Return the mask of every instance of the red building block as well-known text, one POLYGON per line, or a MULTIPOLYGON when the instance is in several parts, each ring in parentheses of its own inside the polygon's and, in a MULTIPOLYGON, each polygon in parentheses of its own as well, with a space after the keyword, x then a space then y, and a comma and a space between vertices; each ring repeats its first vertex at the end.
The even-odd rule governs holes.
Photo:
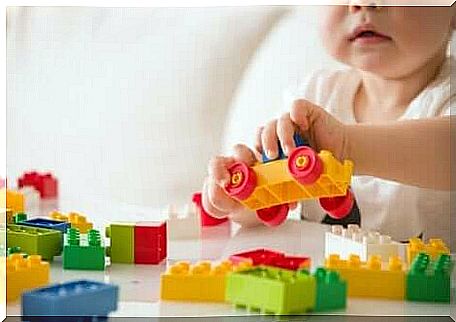
POLYGON ((166 258, 167 254, 167 247, 166 222, 137 222, 134 228, 134 256, 135 264, 158 264, 166 258))
POLYGON ((292 270, 296 270, 305 268, 306 269, 310 269, 311 259, 308 257, 284 256, 286 257, 278 258, 271 264, 270 265, 275 267, 292 270))
POLYGON ((18 187, 21 188, 25 186, 31 186, 35 188, 40 194, 40 198, 47 199, 56 198, 58 194, 58 184, 57 179, 53 177, 51 173, 47 173, 41 174, 35 171, 27 172, 22 175, 18 180, 18 187))
POLYGON ((229 260, 235 264, 242 262, 247 262, 253 266, 262 265, 270 266, 275 267, 292 270, 297 270, 303 268, 309 269, 311 261, 309 257, 288 256, 283 253, 270 250, 262 249, 258 249, 250 251, 241 253, 230 256, 229 260))
POLYGON ((216 218, 207 213, 204 209, 202 205, 202 194, 198 192, 199 193, 194 193, 192 197, 192 201, 200 212, 201 224, 203 226, 215 226, 223 223, 228 221, 228 218, 216 218))

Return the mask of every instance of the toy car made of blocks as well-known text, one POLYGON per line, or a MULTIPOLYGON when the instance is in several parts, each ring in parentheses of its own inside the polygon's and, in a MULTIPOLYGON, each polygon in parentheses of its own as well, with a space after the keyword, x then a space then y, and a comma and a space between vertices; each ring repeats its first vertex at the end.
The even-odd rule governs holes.
POLYGON ((329 216, 336 219, 342 219, 351 213, 355 203, 353 195, 349 188, 353 170, 353 162, 346 159, 342 164, 328 150, 322 150, 318 153, 313 150, 306 141, 297 132, 293 135, 296 147, 287 158, 282 149, 279 141, 279 156, 275 159, 268 159, 263 152, 263 161, 249 167, 245 162, 236 162, 228 168, 231 178, 225 189, 228 194, 239 201, 247 208, 256 212, 259 219, 267 225, 272 226, 280 225, 287 217, 290 203, 302 200, 319 198, 319 203, 329 216))

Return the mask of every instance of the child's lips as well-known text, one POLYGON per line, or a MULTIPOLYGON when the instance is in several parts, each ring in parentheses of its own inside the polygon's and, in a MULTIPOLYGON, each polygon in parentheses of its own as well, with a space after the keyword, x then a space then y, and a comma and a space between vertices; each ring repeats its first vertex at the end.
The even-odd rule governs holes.
POLYGON ((373 29, 365 27, 359 27, 355 29, 355 31, 349 36, 349 41, 352 42, 360 44, 376 44, 393 40, 389 36, 382 34, 378 32, 373 29))

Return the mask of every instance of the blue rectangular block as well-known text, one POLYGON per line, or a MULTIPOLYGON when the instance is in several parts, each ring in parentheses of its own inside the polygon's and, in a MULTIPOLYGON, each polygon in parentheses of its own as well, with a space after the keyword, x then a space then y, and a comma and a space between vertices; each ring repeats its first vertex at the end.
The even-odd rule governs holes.
POLYGON ((22 294, 22 316, 83 316, 102 317, 106 316, 111 312, 117 310, 118 292, 118 286, 94 281, 84 280, 79 280, 37 289, 22 294))
POLYGON ((45 218, 34 218, 32 219, 31 219, 19 222, 16 224, 22 225, 40 228, 44 228, 58 230, 63 232, 61 233, 66 233, 66 229, 70 228, 70 223, 61 221, 53 220, 45 218))

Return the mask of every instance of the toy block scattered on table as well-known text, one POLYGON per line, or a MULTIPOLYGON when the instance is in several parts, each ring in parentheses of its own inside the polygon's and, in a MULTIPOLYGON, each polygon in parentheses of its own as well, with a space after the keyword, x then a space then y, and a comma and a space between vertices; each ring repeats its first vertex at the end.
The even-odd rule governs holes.
POLYGON ((12 210, 14 214, 15 213, 20 212, 24 212, 25 208, 25 201, 24 196, 21 192, 2 188, 4 189, 0 189, 0 206, 12 210), (2 206, 5 205, 7 206, 2 206))
POLYGON ((195 193, 194 193, 192 197, 192 201, 196 207, 198 211, 199 212, 201 225, 204 227, 207 226, 214 226, 219 225, 223 223, 228 222, 228 217, 222 218, 216 218, 207 213, 204 208, 202 204, 202 194, 199 192, 195 193))
POLYGON ((167 231, 166 222, 138 222, 134 227, 134 262, 137 264, 158 264, 164 260, 167 256, 167 231))
POLYGON ((426 245, 420 238, 411 238, 407 246, 407 261, 409 265, 412 263, 414 258, 420 253, 425 253, 430 255, 431 259, 435 260, 440 254, 449 254, 450 251, 446 244, 440 239, 430 239, 426 245))
POLYGON ((65 222, 57 220, 53 220, 46 218, 33 218, 31 219, 22 221, 17 224, 33 227, 51 229, 58 230, 62 232, 62 233, 66 233, 67 229, 70 228, 70 224, 67 222, 65 222))
POLYGON ((313 275, 316 280, 316 301, 314 311, 318 312, 338 309, 342 309, 346 307, 347 289, 347 283, 341 279, 338 273, 334 271, 326 270, 325 268, 319 267, 313 275))
POLYGON ((258 249, 239 253, 230 256, 229 258, 234 264, 238 264, 240 262, 247 262, 254 266, 261 265, 265 266, 269 266, 287 269, 291 270, 306 269, 310 268, 311 261, 309 257, 305 257, 289 256, 284 254, 284 253, 271 250, 263 249, 258 249))
POLYGON ((18 178, 18 187, 21 188, 26 186, 30 186, 36 189, 40 193, 40 197, 44 199, 52 199, 57 197, 58 193, 58 183, 57 179, 53 177, 51 173, 46 173, 42 174, 35 171, 30 172, 25 172, 22 176, 18 178))
POLYGON ((53 211, 49 213, 49 217, 55 220, 60 221, 68 222, 68 216, 56 210, 53 211))
POLYGON ((346 280, 348 287, 348 296, 355 297, 369 297, 384 298, 402 300, 405 296, 405 274, 402 261, 399 257, 391 257, 387 266, 382 268, 382 262, 380 256, 372 255, 367 262, 361 262, 359 256, 355 255, 351 255, 348 260, 341 260, 339 255, 333 254, 328 257, 325 264, 327 269, 333 270, 338 272, 342 279, 346 280))
POLYGON ((232 265, 229 261, 225 261, 217 265, 215 265, 208 261, 204 261, 191 266, 188 262, 179 262, 168 267, 167 271, 161 275, 160 282, 160 298, 163 300, 179 300, 196 301, 219 302, 225 301, 226 275, 233 270, 232 265))
POLYGON ((7 247, 13 247, 18 246, 25 252, 31 255, 40 255, 45 260, 52 261, 54 256, 58 256, 62 253, 63 239, 63 235, 60 231, 56 230, 24 226, 23 225, 7 224, 7 247))
POLYGON ((22 293, 27 290, 47 285, 49 282, 49 263, 42 261, 40 255, 32 255, 25 259, 22 254, 17 253, 9 256, 6 260, 6 274, 7 296, 7 301, 13 301, 19 298, 22 293))
POLYGON ((406 299, 410 301, 446 302, 450 303, 451 283, 451 272, 454 267, 449 254, 439 254, 435 261, 432 261, 430 255, 423 253, 421 253, 415 257, 407 275, 406 299))
POLYGON ((40 205, 40 201, 41 199, 39 191, 37 191, 34 187, 30 186, 25 186, 17 190, 24 196, 24 207, 27 212, 39 209, 40 205))
POLYGON ((106 317, 109 313, 117 310, 118 294, 118 286, 94 281, 82 280, 78 281, 73 281, 61 284, 53 285, 27 292, 22 295, 22 316, 46 316, 46 318, 55 316, 56 320, 66 316, 89 317, 106 317))
POLYGON ((65 241, 63 253, 63 268, 66 269, 93 270, 105 270, 105 248, 101 237, 99 231, 95 230, 91 230, 86 234, 80 234, 79 230, 71 227, 65 237, 65 241))
POLYGON ((367 261, 370 255, 377 255, 381 256, 382 261, 387 262, 390 257, 403 255, 405 245, 391 240, 390 236, 380 234, 379 232, 372 232, 361 229, 358 225, 350 224, 346 229, 339 225, 335 225, 331 226, 331 232, 325 232, 325 257, 329 257, 330 254, 338 254, 341 259, 347 259, 352 254, 358 255, 361 261, 367 261))
POLYGON ((80 233, 86 233, 93 228, 93 223, 87 221, 87 220, 86 216, 80 213, 76 212, 71 212, 66 215, 58 211, 52 211, 49 215, 52 219, 62 221, 68 222, 71 224, 71 228, 75 228, 79 229, 80 233))
POLYGON ((134 233, 134 228, 135 224, 130 222, 118 222, 116 223, 112 223, 110 226, 106 227, 106 232, 105 230, 106 237, 110 238, 110 245, 107 249, 107 253, 110 258, 112 263, 134 263, 135 240, 134 233))
POLYGON ((201 226, 199 217, 199 213, 195 209, 194 205, 188 205, 185 210, 183 214, 179 214, 173 206, 170 206, 168 210, 167 231, 168 238, 171 240, 188 239, 196 239, 200 238, 201 234, 201 226))
POLYGON ((238 307, 244 307, 251 311, 257 311, 268 314, 294 314, 306 312, 314 308, 315 304, 315 297, 316 283, 314 277, 305 273, 287 270, 271 267, 258 266, 253 268, 229 274, 227 278, 226 296, 226 300, 238 307))

